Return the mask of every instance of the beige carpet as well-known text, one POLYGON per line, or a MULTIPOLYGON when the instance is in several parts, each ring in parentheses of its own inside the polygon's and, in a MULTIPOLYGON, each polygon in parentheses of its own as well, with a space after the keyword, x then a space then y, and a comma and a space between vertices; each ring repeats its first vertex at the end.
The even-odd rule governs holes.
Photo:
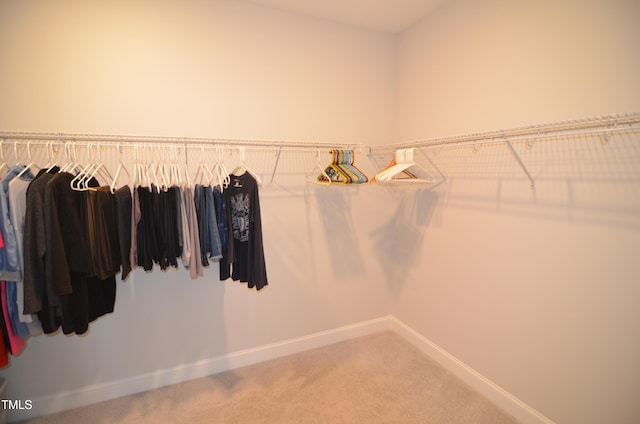
POLYGON ((489 424, 515 423, 515 420, 489 402, 393 332, 382 332, 270 361, 147 392, 116 399, 24 422, 33 424, 40 423, 268 423, 457 423, 489 424))

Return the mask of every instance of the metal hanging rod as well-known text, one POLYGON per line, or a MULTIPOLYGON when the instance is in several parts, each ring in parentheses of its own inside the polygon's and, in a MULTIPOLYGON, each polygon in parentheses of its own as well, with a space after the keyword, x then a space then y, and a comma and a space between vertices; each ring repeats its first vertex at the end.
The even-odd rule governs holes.
POLYGON ((117 135, 54 133, 22 132, 0 131, 0 140, 9 143, 18 142, 22 144, 30 142, 35 145, 46 145, 53 142, 63 144, 71 143, 78 146, 100 145, 119 146, 123 147, 141 145, 162 148, 173 146, 180 147, 213 148, 217 147, 236 148, 242 147, 248 150, 273 150, 277 152, 286 151, 300 151, 342 149, 362 150, 362 146, 358 144, 320 143, 303 141, 295 142, 264 140, 219 139, 184 137, 167 137, 145 136, 117 135))
MULTIPOLYGON (((213 148, 221 146, 228 148, 243 147, 248 150, 272 150, 278 154, 283 151, 310 151, 338 149, 350 149, 361 152, 364 146, 360 144, 347 144, 305 141, 296 142, 264 140, 222 139, 183 137, 168 137, 144 136, 87 134, 22 132, 0 131, 0 141, 7 142, 31 143, 35 145, 45 145, 50 143, 71 144, 82 146, 108 145, 125 147, 135 145, 144 145, 161 148, 172 146, 186 148, 213 148)), ((514 142, 524 139, 559 137, 565 135, 595 134, 601 132, 606 134, 633 129, 640 129, 640 113, 629 113, 625 114, 616 114, 509 129, 455 136, 368 147, 370 153, 389 151, 404 148, 428 149, 433 148, 490 143, 502 143, 507 139, 514 142)))
POLYGON ((505 139, 512 141, 525 140, 529 139, 559 137, 567 135, 584 135, 602 133, 610 133, 634 129, 640 129, 640 113, 629 113, 627 114, 615 114, 575 120, 528 126, 504 130, 500 130, 424 140, 420 140, 388 145, 371 147, 370 152, 392 151, 397 149, 406 148, 428 149, 452 146, 458 146, 491 143, 504 143, 505 139))

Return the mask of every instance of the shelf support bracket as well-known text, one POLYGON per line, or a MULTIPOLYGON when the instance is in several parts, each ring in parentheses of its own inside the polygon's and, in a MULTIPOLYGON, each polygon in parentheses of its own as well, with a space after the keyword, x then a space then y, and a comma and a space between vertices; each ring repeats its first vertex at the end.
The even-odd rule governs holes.
POLYGON ((443 179, 440 181, 444 182, 446 181, 446 177, 440 169, 426 152, 422 150, 419 151, 422 153, 422 154, 430 163, 440 176, 443 179))
POLYGON ((274 166, 271 177, 270 184, 273 183, 275 176, 276 172, 279 162, 282 150, 282 146, 279 146, 279 148, 277 152, 276 153, 276 158, 274 166))
POLYGON ((528 169, 518 153, 509 139, 506 134, 502 129, 501 131, 502 135, 507 145, 523 170, 530 181, 531 185, 531 189, 535 189, 535 183, 534 179, 530 173, 528 169))

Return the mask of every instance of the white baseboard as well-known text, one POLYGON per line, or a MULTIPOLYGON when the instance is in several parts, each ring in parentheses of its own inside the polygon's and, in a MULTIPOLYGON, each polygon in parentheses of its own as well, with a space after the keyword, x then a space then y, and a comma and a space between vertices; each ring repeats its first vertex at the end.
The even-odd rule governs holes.
POLYGON ((94 385, 71 391, 66 391, 32 400, 33 409, 27 410, 12 410, 9 417, 10 421, 18 421, 54 413, 132 394, 150 390, 230 370, 328 345, 338 342, 386 330, 393 330, 506 412, 525 424, 553 424, 553 422, 492 382, 393 316, 390 315, 374 319, 254 348, 243 350, 196 362, 125 379, 94 385))
POLYGON ((391 329, 437 362, 500 408, 524 424, 554 424, 551 420, 479 373, 398 319, 391 315, 391 329))
POLYGON ((250 365, 320 347, 361 336, 391 329, 391 320, 389 316, 379 318, 287 340, 240 351, 192 363, 120 380, 93 385, 76 390, 62 392, 47 396, 32 399, 32 409, 10 410, 9 421, 14 422, 50 414, 132 394, 150 390, 250 365))

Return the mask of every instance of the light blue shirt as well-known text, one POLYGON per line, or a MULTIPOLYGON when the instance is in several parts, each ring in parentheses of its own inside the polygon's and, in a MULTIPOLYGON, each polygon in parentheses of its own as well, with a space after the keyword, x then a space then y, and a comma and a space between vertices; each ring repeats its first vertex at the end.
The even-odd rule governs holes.
MULTIPOLYGON (((14 227, 10 218, 10 212, 8 198, 8 192, 9 182, 17 176, 25 168, 24 165, 15 165, 9 169, 7 173, 0 182, 0 230, 2 234, 4 242, 4 248, 0 249, 0 280, 11 281, 22 281, 22 266, 14 227)), ((23 175, 33 179, 34 177, 29 169, 23 175)))

